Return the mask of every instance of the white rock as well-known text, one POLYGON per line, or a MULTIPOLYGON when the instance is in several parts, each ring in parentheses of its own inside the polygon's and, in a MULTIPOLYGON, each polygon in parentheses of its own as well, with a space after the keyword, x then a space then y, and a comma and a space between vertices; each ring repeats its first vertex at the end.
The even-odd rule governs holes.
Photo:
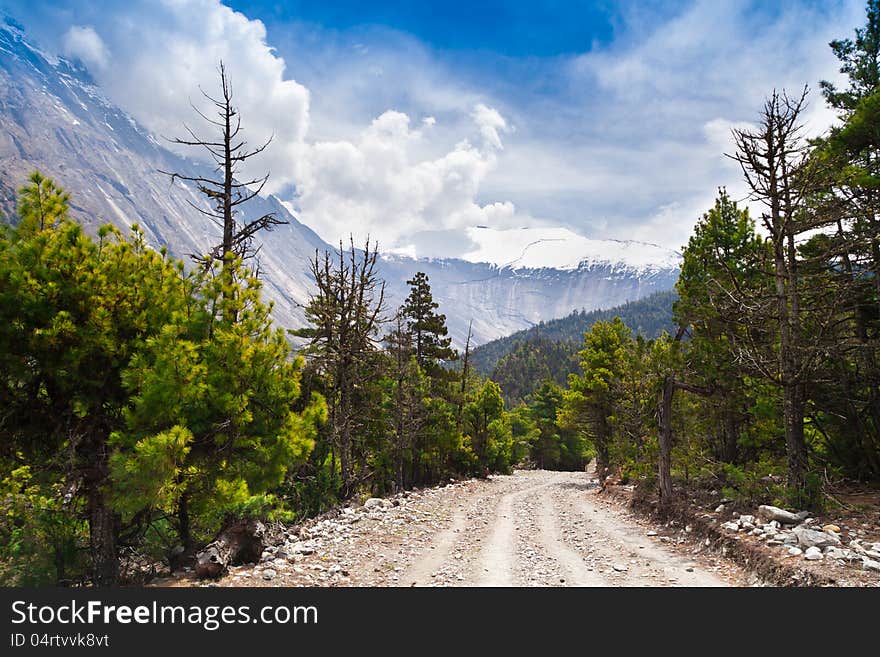
POLYGON ((626 572, 628 569, 628 567, 624 565, 620 564, 613 564, 612 567, 614 571, 621 572, 626 572))
POLYGON ((725 506, 724 504, 720 504, 719 506, 715 508, 715 512, 718 513, 724 512, 725 506))
POLYGON ((740 528, 739 527, 738 523, 732 521, 730 522, 726 522, 722 524, 721 527, 730 531, 736 531, 740 528))
POLYGON ((809 529, 795 529, 794 532, 797 537, 798 544, 805 548, 816 547, 821 548, 832 545, 840 545, 840 540, 835 534, 809 529))
POLYGON ((841 548, 833 546, 829 546, 824 549, 824 555, 832 559, 845 559, 849 557, 850 553, 848 550, 841 548))
POLYGON ((863 556, 862 561, 862 565, 865 570, 869 570, 877 572, 880 572, 880 561, 876 561, 863 556))
POLYGON ((820 548, 815 546, 811 546, 805 551, 804 558, 807 560, 822 560, 823 556, 822 552, 820 548))
POLYGON ((797 547, 789 547, 788 549, 788 553, 793 556, 799 556, 803 554, 803 550, 797 547))
POLYGON ((758 527, 752 529, 750 533, 752 535, 760 536, 764 534, 764 530, 758 527))
POLYGON ((364 508, 369 510, 374 509, 381 509, 384 505, 382 498, 368 498, 364 504, 364 508))
POLYGON ((272 569, 264 569, 261 574, 263 579, 268 581, 269 580, 273 580, 276 576, 276 571, 272 569))
POLYGON ((804 512, 796 514, 774 506, 766 505, 761 505, 758 509, 758 514, 762 517, 769 521, 775 521, 787 524, 796 524, 806 518, 808 514, 804 512))
POLYGON ((754 524, 756 518, 752 515, 741 515, 739 518, 742 523, 745 523, 754 524))

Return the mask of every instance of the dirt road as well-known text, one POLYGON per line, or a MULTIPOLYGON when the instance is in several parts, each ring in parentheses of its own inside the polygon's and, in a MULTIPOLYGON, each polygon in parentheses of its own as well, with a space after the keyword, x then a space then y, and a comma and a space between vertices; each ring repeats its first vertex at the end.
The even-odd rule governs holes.
POLYGON ((749 582, 747 575, 720 558, 664 532, 663 528, 653 528, 597 494, 595 482, 584 472, 519 471, 511 475, 461 482, 445 487, 407 493, 364 506, 341 510, 337 516, 307 525, 295 536, 265 552, 260 564, 236 567, 217 584, 224 586, 687 586, 691 587, 744 585, 749 582))
POLYGON ((437 533, 401 577, 401 583, 414 585, 515 586, 727 586, 739 581, 739 577, 721 574, 721 567, 699 562, 667 546, 657 537, 618 510, 597 501, 595 487, 585 473, 564 473, 540 471, 524 471, 510 477, 498 477, 488 486, 475 490, 473 495, 458 502, 447 529, 437 533))

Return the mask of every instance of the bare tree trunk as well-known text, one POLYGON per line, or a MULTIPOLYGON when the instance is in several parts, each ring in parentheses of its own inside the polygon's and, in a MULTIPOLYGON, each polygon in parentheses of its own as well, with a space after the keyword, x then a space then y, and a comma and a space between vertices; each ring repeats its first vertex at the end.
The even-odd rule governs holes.
POLYGON ((659 408, 658 459, 658 476, 659 502, 661 507, 668 507, 673 499, 673 491, 671 473, 672 427, 672 405, 676 386, 672 376, 668 375, 664 378, 659 408))
POLYGON ((89 510, 90 548, 93 571, 93 583, 97 586, 114 586, 118 584, 119 578, 119 563, 117 549, 117 516, 109 507, 99 482, 93 482, 90 488, 88 500, 89 510))
POLYGON ((238 519, 226 524, 215 540, 198 553, 196 558, 195 573, 199 578, 217 578, 226 572, 229 566, 244 563, 256 563, 260 560, 265 544, 266 529, 262 522, 252 519, 238 519))
POLYGON ((470 320, 463 361, 460 394, 458 404, 456 422, 456 428, 460 433, 462 426, 462 419, 469 365, 470 349, 470 345, 472 334, 472 325, 473 319, 470 320))
POLYGON ((179 538, 185 554, 189 554, 192 548, 191 525, 188 506, 189 497, 189 493, 183 493, 179 499, 177 511, 179 538))

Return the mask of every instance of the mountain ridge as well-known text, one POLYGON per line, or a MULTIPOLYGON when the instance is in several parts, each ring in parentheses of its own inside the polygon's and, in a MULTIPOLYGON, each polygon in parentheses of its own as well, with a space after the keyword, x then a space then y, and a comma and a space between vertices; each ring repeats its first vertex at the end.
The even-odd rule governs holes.
MULTIPOLYGON (((6 20, 0 21, 0 151, 0 210, 13 215, 16 192, 31 171, 39 169, 71 193, 71 215, 91 232, 108 221, 127 231, 136 222, 154 247, 166 246, 175 257, 185 258, 188 253, 203 253, 219 241, 219 229, 194 211, 190 204, 205 208, 205 199, 191 188, 171 182, 160 170, 212 174, 210 166, 174 154, 104 95, 82 64, 49 54, 30 43, 21 27, 6 20)), ((471 320, 474 328, 472 344, 480 344, 581 308, 606 307, 672 287, 677 277, 677 267, 638 270, 619 263, 579 261, 577 267, 511 267, 459 258, 417 259, 386 252, 380 261, 380 275, 388 281, 389 310, 401 303, 409 291, 405 283, 420 269, 428 274, 436 302, 440 303, 456 346, 463 348, 471 320)), ((286 203, 274 196, 253 198, 243 213, 244 220, 273 211, 288 223, 262 235, 260 257, 266 295, 274 304, 274 317, 281 326, 298 329, 306 324, 304 309, 313 285, 308 266, 316 251, 334 249, 289 210, 286 203)))

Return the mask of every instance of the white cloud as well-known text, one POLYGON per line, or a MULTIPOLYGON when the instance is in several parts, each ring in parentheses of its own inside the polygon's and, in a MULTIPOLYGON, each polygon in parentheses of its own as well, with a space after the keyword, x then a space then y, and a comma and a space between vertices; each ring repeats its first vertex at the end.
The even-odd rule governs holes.
POLYGON ((272 32, 274 49, 268 45, 265 26, 213 0, 135 0, 106 12, 81 12, 65 25, 90 25, 100 48, 72 47, 91 56, 94 75, 114 99, 157 134, 179 136, 184 121, 198 125, 186 97, 199 101, 199 84, 211 93, 217 88, 216 61, 226 60, 249 141, 255 145, 274 131, 276 139, 262 157, 254 159, 255 175, 271 169, 271 190, 297 189, 293 201, 302 220, 331 242, 352 232, 361 240, 368 233, 386 246, 425 254, 454 253, 468 247, 465 226, 564 225, 590 238, 636 238, 680 249, 696 219, 709 207, 720 184, 742 199, 741 172, 723 153, 732 151, 729 130, 756 121, 764 97, 775 88, 799 89, 806 82, 814 89, 805 119, 812 134, 824 129, 834 118, 817 91, 819 79, 836 79, 838 64, 827 45, 831 39, 849 36, 864 20, 864 0, 794 1, 768 4, 745 0, 695 0, 681 4, 675 15, 658 18, 645 3, 621 3, 615 40, 576 57, 498 61, 481 56, 480 64, 433 51, 408 36, 379 28, 338 31, 297 23, 272 32))
MULTIPOLYGON (((254 177, 271 170, 269 192, 294 181, 291 160, 295 146, 304 139, 309 123, 309 92, 304 86, 285 76, 285 62, 267 45, 265 25, 230 9, 216 0, 140 0, 119 11, 98 28, 114 64, 91 71, 110 96, 153 132, 166 137, 186 136, 183 124, 189 125, 197 134, 210 136, 210 130, 189 105, 188 98, 210 117, 215 111, 201 94, 200 89, 213 96, 219 96, 218 62, 223 59, 231 81, 235 103, 241 113, 245 138, 251 146, 257 146, 274 134, 273 143, 243 174, 254 177)), ((192 157, 197 155, 196 148, 174 147, 179 152, 192 157)))
POLYGON ((500 135, 499 133, 508 131, 507 123, 498 111, 479 102, 474 108, 472 115, 475 122, 478 126, 485 145, 490 148, 501 150, 503 147, 500 135))
POLYGON ((63 37, 64 55, 81 60, 90 68, 102 71, 107 68, 109 61, 109 54, 103 41, 91 26, 72 25, 63 37))
MULTIPOLYGON (((495 164, 494 149, 502 146, 497 132, 482 149, 466 139, 439 157, 423 158, 418 155, 424 135, 421 130, 412 130, 407 114, 389 110, 377 118, 353 141, 329 141, 303 145, 299 154, 298 201, 303 219, 322 234, 337 239, 351 233, 361 242, 369 235, 385 248, 413 252, 412 236, 420 232, 459 229, 480 223, 498 225, 516 214, 511 203, 491 203, 481 206, 475 199, 481 183, 495 164)), ((501 128, 504 121, 494 109, 485 107, 474 110, 474 129, 485 141, 487 126, 496 125, 501 128)))
MULTIPOLYGON (((273 142, 262 155, 250 161, 246 176, 257 176, 270 169, 269 192, 295 187, 297 195, 293 202, 301 219, 331 243, 352 233, 359 242, 369 235, 387 248, 413 248, 411 236, 422 231, 448 231, 476 224, 499 224, 515 214, 511 202, 478 203, 476 199, 480 186, 497 161, 495 153, 503 148, 502 135, 510 130, 503 116, 494 108, 469 96, 433 87, 432 97, 441 101, 426 104, 426 108, 444 112, 441 120, 432 112, 419 112, 424 118, 414 127, 408 113, 386 108, 349 138, 316 139, 310 135, 312 99, 309 89, 292 79, 284 61, 267 43, 265 25, 225 6, 218 0, 143 0, 132 4, 98 27, 108 46, 104 47, 94 28, 72 30, 70 40, 81 54, 93 45, 88 59, 83 56, 108 94, 156 134, 171 137, 182 135, 184 122, 198 134, 209 135, 208 129, 187 103, 187 94, 198 108, 210 116, 210 105, 201 95, 199 89, 216 96, 218 89, 217 61, 224 60, 248 142, 255 146, 274 134, 273 142), (97 66, 99 51, 106 61, 109 50, 114 66, 97 66)), ((362 76, 351 86, 376 85, 376 73, 394 62, 380 53, 377 57, 363 44, 354 44, 362 76)), ((345 115, 346 102, 322 110, 347 117, 351 130, 359 118, 345 115)), ((174 145, 175 150, 189 156, 199 155, 195 150, 174 145)))

